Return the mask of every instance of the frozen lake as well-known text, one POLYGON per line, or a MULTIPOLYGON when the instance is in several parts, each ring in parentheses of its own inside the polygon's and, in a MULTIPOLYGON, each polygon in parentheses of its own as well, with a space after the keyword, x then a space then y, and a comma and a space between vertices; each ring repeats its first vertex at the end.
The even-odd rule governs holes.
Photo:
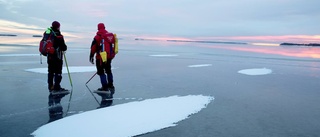
MULTIPOLYGON (((320 136, 320 98, 320 48, 312 47, 296 47, 262 46, 227 44, 197 43, 121 40, 119 53, 112 63, 116 92, 111 106, 102 109, 115 112, 107 109, 115 108, 120 109, 121 105, 129 104, 134 108, 139 106, 131 103, 138 102, 142 103, 151 99, 158 100, 158 103, 166 103, 168 108, 173 107, 177 102, 167 99, 175 96, 184 97, 197 96, 201 95, 212 99, 203 107, 198 107, 196 113, 185 113, 190 115, 174 122, 172 126, 163 126, 151 132, 146 133, 142 132, 133 135, 138 135, 142 137, 189 137, 200 136, 205 137, 254 136, 283 136, 291 137, 298 136, 320 136)), ((0 45, 0 72, 1 78, 0 89, 1 93, 0 100, 0 137, 15 137, 28 136, 42 126, 53 120, 49 118, 48 95, 46 81, 47 77, 45 73, 47 65, 43 56, 41 65, 38 53, 38 47, 34 46, 12 45, 0 45)), ((71 74, 73 86, 72 98, 68 95, 62 98, 61 103, 64 118, 73 117, 77 114, 98 110, 101 97, 94 94, 98 103, 89 91, 101 87, 97 75, 88 83, 88 89, 85 84, 94 74, 94 66, 89 63, 89 42, 85 44, 68 43, 67 59, 71 74)), ((180 100, 181 107, 190 106, 200 102, 192 98, 188 100, 180 100)), ((67 73, 63 73, 62 85, 65 88, 71 89, 67 73)), ((151 112, 161 109, 156 107, 163 105, 154 104, 155 107, 147 107, 139 111, 151 112)), ((157 121, 138 125, 142 128, 158 124, 157 121)), ((130 120, 123 120, 118 126, 132 124, 130 120)), ((109 128, 100 136, 111 136, 108 132, 109 128)), ((166 109, 178 115, 183 112, 166 109)), ((110 127, 116 123, 103 123, 110 127)), ((125 128, 116 132, 125 132, 129 130, 125 128)), ((159 121, 167 119, 159 117, 159 121)), ((112 114, 116 119, 118 114, 112 114)), ((151 117, 158 117, 154 113, 151 117)), ((80 125, 74 122, 75 127, 80 125)), ((168 118, 176 116, 168 115, 168 118)))

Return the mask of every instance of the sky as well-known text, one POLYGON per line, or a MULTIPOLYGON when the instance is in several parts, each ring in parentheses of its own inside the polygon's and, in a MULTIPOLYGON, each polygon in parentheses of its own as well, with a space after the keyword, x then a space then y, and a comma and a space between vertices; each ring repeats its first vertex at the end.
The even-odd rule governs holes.
POLYGON ((106 23, 106 29, 123 37, 152 37, 201 39, 206 40, 222 40, 268 42, 286 42, 315 43, 320 41, 319 25, 320 19, 320 10, 318 7, 320 1, 316 0, 244 0, 204 0, 200 1, 190 0, 132 0, 128 1, 122 0, 110 0, 106 1, 100 0, 50 0, 46 1, 36 0, 0 0, 0 33, 13 32, 32 34, 41 34, 45 28, 50 26, 52 21, 56 20, 61 23, 61 29, 64 35, 72 37, 93 37, 98 23, 101 22, 106 23))

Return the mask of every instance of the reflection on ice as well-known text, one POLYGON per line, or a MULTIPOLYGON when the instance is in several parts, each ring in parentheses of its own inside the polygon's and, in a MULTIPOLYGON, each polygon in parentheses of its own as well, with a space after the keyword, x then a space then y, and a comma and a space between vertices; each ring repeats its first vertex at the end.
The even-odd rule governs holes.
POLYGON ((52 122, 59 119, 63 118, 63 108, 60 102, 61 102, 61 99, 67 94, 55 95, 49 94, 48 99, 48 104, 49 108, 48 106, 49 114, 49 119, 48 123, 52 122))

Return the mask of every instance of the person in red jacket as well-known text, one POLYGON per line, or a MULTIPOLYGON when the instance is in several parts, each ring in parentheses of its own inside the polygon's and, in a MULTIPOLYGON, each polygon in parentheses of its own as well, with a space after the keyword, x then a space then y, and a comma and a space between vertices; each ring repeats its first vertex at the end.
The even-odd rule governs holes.
POLYGON ((102 87, 97 89, 99 90, 97 91, 106 91, 110 90, 112 95, 114 94, 115 88, 113 84, 113 75, 111 69, 111 63, 116 54, 115 49, 115 38, 114 34, 109 32, 105 29, 105 25, 102 23, 97 24, 98 30, 92 42, 89 60, 93 65, 94 63, 94 58, 93 60, 94 55, 96 55, 96 59, 95 64, 96 62, 97 73, 100 77, 100 80, 102 87))

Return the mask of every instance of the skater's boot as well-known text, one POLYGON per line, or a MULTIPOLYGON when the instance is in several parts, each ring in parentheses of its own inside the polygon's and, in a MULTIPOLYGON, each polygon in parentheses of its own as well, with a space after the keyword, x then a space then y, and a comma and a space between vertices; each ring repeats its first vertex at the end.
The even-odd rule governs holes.
POLYGON ((102 85, 102 87, 97 89, 99 91, 108 91, 108 87, 107 84, 103 84, 105 85, 102 85))
POLYGON ((115 88, 113 84, 114 83, 109 83, 108 86, 108 88, 112 95, 113 93, 114 95, 115 89, 115 88))

